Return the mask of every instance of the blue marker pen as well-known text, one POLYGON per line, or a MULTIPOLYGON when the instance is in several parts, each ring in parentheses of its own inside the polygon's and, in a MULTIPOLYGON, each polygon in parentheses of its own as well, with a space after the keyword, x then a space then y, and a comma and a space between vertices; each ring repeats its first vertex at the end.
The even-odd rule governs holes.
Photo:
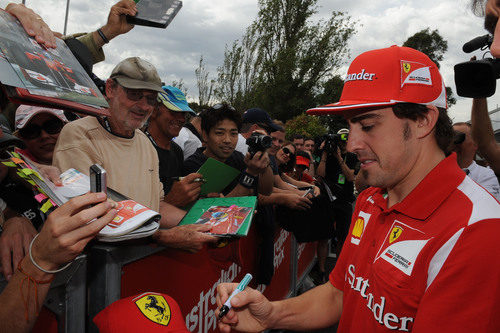
POLYGON ((239 293, 244 290, 251 280, 252 279, 252 275, 248 272, 238 285, 237 287, 232 293, 221 308, 220 307, 220 312, 218 318, 219 320, 227 314, 231 308, 232 307, 230 302, 233 297, 239 293))

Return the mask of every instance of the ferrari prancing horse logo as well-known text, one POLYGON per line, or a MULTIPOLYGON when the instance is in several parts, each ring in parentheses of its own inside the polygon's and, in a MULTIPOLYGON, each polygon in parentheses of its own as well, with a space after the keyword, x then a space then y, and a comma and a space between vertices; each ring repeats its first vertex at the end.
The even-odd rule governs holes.
POLYGON ((403 230, 401 227, 396 226, 396 227, 393 228, 390 234, 389 241, 389 243, 391 243, 398 239, 401 234, 402 234, 403 230))
POLYGON ((403 69, 405 73, 409 73, 411 69, 411 65, 410 64, 405 62, 404 64, 403 62, 403 69))
POLYGON ((138 307, 142 313, 150 320, 158 324, 165 326, 169 324, 171 316, 170 308, 167 302, 163 296, 159 295, 149 294, 141 298, 135 302, 138 307))

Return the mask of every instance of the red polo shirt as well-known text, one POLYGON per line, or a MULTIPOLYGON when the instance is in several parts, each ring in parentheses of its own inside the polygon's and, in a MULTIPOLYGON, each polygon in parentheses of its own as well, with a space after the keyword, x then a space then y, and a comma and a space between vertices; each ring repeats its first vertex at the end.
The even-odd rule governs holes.
POLYGON ((343 309, 338 332, 376 332, 399 331, 428 332, 500 332, 500 205, 495 198, 465 175, 458 166, 454 153, 433 169, 403 201, 388 209, 386 195, 379 188, 369 188, 358 197, 349 233, 337 264, 330 275, 330 282, 337 288, 343 291, 343 309))

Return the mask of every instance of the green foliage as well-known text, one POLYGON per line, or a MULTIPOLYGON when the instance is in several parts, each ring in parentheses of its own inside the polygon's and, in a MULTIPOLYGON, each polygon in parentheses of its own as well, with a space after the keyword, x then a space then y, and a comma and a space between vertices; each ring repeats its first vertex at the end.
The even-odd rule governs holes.
POLYGON ((274 117, 284 121, 304 112, 308 108, 318 105, 318 96, 324 93, 325 88, 324 84, 333 77, 334 70, 340 67, 348 56, 347 40, 355 33, 354 24, 350 17, 341 12, 333 12, 328 20, 321 20, 314 23, 312 17, 317 11, 317 0, 259 0, 259 12, 257 18, 247 30, 243 38, 226 47, 224 63, 218 69, 218 75, 216 95, 219 99, 228 101, 238 109, 243 110, 252 107, 262 107, 274 117))
POLYGON ((321 123, 320 117, 316 116, 310 116, 304 113, 303 113, 286 122, 286 137, 289 141, 295 135, 299 134, 308 137, 314 138, 323 135, 327 133, 327 128, 321 123))
POLYGON ((336 75, 322 84, 323 92, 317 96, 317 101, 318 105, 324 105, 334 103, 339 101, 340 99, 344 83, 343 79, 338 75, 336 75))
POLYGON ((420 51, 427 55, 439 68, 440 66, 439 62, 443 60, 443 54, 447 51, 448 47, 448 43, 442 37, 436 29, 431 32, 429 28, 427 28, 416 33, 410 37, 404 42, 403 46, 410 47, 420 51))
MULTIPOLYGON (((439 62, 443 60, 444 55, 448 48, 448 44, 439 33, 438 30, 434 30, 431 32, 429 28, 427 28, 416 33, 410 37, 404 42, 403 46, 410 47, 420 51, 425 54, 440 68, 440 64, 439 62)), ((456 103, 456 99, 451 88, 452 87, 446 87, 447 98, 448 108, 456 103)))

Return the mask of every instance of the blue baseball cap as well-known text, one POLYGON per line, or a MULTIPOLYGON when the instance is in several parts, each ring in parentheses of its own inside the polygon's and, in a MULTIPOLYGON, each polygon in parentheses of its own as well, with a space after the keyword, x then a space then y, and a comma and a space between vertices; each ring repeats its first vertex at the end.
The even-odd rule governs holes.
POLYGON ((263 125, 267 128, 269 132, 282 131, 283 129, 282 127, 274 123, 268 113, 264 110, 260 108, 250 108, 244 112, 242 117, 243 123, 258 124, 263 125))
POLYGON ((196 114, 189 106, 184 93, 179 89, 175 87, 171 86, 163 86, 162 88, 163 92, 158 93, 158 98, 159 102, 172 111, 179 112, 188 112, 196 116, 196 114))

